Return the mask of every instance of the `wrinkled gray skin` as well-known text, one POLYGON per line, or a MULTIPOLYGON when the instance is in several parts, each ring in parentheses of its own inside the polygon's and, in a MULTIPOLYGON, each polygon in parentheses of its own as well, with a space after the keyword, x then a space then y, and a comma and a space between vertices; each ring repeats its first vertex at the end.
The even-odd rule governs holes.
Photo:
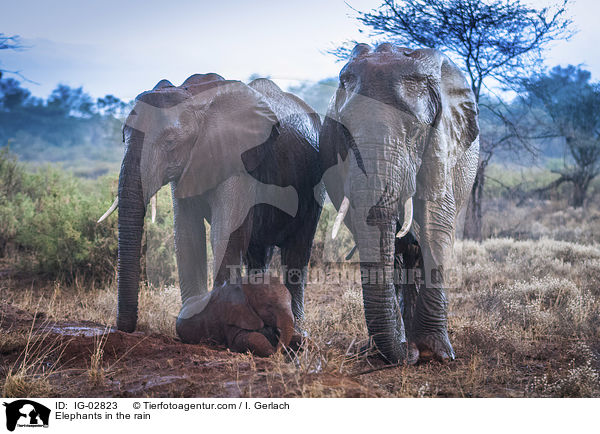
MULTIPOLYGON (((205 220, 211 224, 211 243, 215 260, 215 285, 219 286, 231 280, 232 272, 227 266, 245 264, 252 269, 263 270, 268 267, 274 246, 281 247, 282 265, 299 270, 307 265, 322 203, 313 193, 321 178, 318 161, 318 135, 320 120, 313 110, 298 98, 284 92, 269 80, 259 79, 247 85, 237 81, 229 81, 216 74, 195 74, 177 88, 164 79, 152 90, 139 95, 123 130, 126 148, 119 179, 119 246, 117 327, 130 333, 136 329, 140 267, 140 251, 146 207, 153 195, 166 183, 172 183, 176 253, 184 316, 186 320, 203 308, 202 300, 207 292, 207 261, 205 220)), ((294 318, 302 319, 304 282, 304 278, 285 284, 291 294, 294 318)))
POLYGON ((466 201, 474 179, 479 151, 477 109, 473 94, 460 70, 444 54, 432 49, 411 50, 385 43, 374 49, 365 44, 358 44, 340 74, 340 84, 331 104, 320 134, 320 156, 327 191, 337 209, 346 195, 351 205, 344 221, 357 243, 363 279, 363 300, 368 329, 379 351, 389 363, 414 362, 419 359, 453 360, 454 354, 447 332, 447 304, 444 286, 444 276, 453 243, 458 212, 466 201), (425 281, 414 294, 416 285, 393 285, 394 259, 399 257, 401 266, 423 268, 425 281), (411 196, 414 204, 414 220, 410 231, 401 241, 394 238, 403 223, 404 204, 411 196), (386 279, 364 278, 375 271, 386 279))

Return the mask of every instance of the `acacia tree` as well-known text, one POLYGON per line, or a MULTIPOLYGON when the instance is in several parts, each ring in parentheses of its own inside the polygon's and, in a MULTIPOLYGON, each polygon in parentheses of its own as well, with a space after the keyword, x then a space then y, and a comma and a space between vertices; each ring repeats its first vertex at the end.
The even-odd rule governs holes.
MULTIPOLYGON (((550 7, 536 9, 517 0, 386 0, 379 8, 368 12, 357 11, 357 19, 368 28, 372 37, 378 37, 397 44, 416 47, 436 48, 448 54, 466 73, 478 104, 483 89, 488 81, 493 80, 507 86, 520 82, 520 78, 527 76, 540 65, 544 48, 553 40, 569 38, 571 21, 565 17, 567 4, 571 0, 565 0, 550 7)), ((488 140, 483 135, 480 139, 481 153, 477 172, 466 217, 464 234, 466 238, 481 239, 482 200, 486 167, 495 152, 512 141, 506 139, 488 140)), ((340 58, 347 58, 349 48, 344 46, 331 52, 340 58)))
POLYGON ((563 69, 559 65, 546 74, 538 74, 528 80, 524 81, 524 86, 528 93, 529 98, 533 104, 541 105, 548 117, 546 124, 551 132, 564 138, 565 147, 568 154, 563 168, 555 171, 561 176, 548 186, 535 191, 541 192, 558 187, 562 183, 568 182, 573 184, 573 194, 570 203, 575 207, 583 206, 591 181, 600 174, 600 83, 591 83, 591 73, 580 68, 570 65, 563 69))
MULTIPOLYGON (((8 49, 17 50, 23 47, 22 46, 20 41, 20 37, 16 35, 8 36, 4 33, 0 33, 0 50, 10 50, 8 49)), ((8 72, 19 75, 18 71, 11 71, 5 70, 0 67, 0 79, 2 78, 3 72, 8 72)))

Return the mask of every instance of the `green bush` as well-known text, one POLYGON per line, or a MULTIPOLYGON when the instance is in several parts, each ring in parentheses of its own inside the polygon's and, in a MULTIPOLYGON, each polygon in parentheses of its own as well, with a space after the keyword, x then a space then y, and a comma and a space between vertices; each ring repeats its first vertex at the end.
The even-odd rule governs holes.
POLYGON ((156 287, 178 283, 177 269, 174 249, 173 216, 172 201, 170 188, 165 187, 158 192, 157 199, 157 212, 156 221, 152 224, 150 214, 150 206, 148 209, 145 225, 144 258, 146 277, 149 283, 156 287))
POLYGON ((29 218, 33 215, 34 209, 32 200, 29 196, 27 183, 28 179, 25 172, 15 159, 9 152, 7 148, 0 149, 0 257, 5 257, 9 249, 15 241, 20 224, 24 218, 29 218))
MULTIPOLYGON (((116 275, 118 235, 117 222, 117 212, 100 224, 95 223, 115 199, 117 191, 117 175, 110 175, 95 180, 81 179, 58 167, 49 165, 29 171, 5 151, 1 151, 0 159, 0 256, 13 261, 15 266, 24 271, 48 274, 53 277, 71 280, 78 277, 91 278, 100 282, 110 281, 116 275)), ((148 256, 149 268, 159 270, 150 274, 160 277, 153 280, 172 283, 176 273, 172 229, 172 212, 168 188, 159 193, 159 214, 157 222, 153 224, 147 219, 147 240, 151 241, 148 256)))
POLYGON ((31 173, 23 171, 24 178, 31 187, 28 193, 18 193, 11 205, 20 217, 15 242, 19 249, 30 254, 33 261, 20 263, 21 268, 71 279, 78 275, 92 276, 100 279, 114 275, 117 241, 116 221, 113 219, 101 225, 96 224, 97 216, 102 215, 105 204, 110 202, 115 193, 116 183, 113 177, 107 177, 94 182, 77 179, 71 174, 54 167, 47 166, 31 173))

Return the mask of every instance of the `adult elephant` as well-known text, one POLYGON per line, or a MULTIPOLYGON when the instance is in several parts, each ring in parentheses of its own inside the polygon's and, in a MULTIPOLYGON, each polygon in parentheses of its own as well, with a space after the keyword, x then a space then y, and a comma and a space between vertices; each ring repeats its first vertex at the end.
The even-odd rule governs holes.
POLYGON ((354 236, 360 256, 364 309, 368 330, 381 354, 390 362, 414 362, 419 358, 454 359, 454 353, 447 332, 447 307, 444 279, 453 242, 458 212, 467 199, 476 171, 479 148, 478 109, 472 92, 463 75, 453 62, 440 52, 430 49, 413 50, 384 43, 373 49, 364 43, 356 45, 347 64, 341 69, 339 85, 320 133, 320 155, 327 191, 338 212, 334 234, 343 220, 354 236), (416 267, 423 267, 425 280, 418 288, 418 295, 407 290, 416 286, 394 280, 394 265, 397 258, 416 267))
POLYGON ((216 74, 195 74, 178 87, 163 79, 153 89, 139 95, 124 127, 123 134, 126 150, 120 172, 118 192, 119 223, 118 301, 117 328, 130 333, 136 328, 140 271, 140 252, 146 208, 150 200, 164 184, 171 182, 173 200, 176 255, 183 306, 177 322, 178 333, 186 341, 192 340, 186 324, 208 304, 205 219, 211 224, 211 242, 215 264, 215 286, 220 286, 240 274, 241 264, 260 272, 268 267, 274 246, 281 247, 281 262, 287 269, 298 270, 299 275, 285 283, 291 295, 292 309, 296 322, 303 317, 304 270, 308 262, 322 203, 313 193, 321 181, 318 160, 318 135, 320 120, 311 108, 297 97, 284 92, 270 80, 258 79, 248 84, 227 80, 216 74))

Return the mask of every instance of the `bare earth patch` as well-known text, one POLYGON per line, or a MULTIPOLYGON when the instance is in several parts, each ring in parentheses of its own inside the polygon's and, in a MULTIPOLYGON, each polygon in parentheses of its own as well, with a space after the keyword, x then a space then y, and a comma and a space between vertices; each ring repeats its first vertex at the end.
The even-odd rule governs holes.
MULTIPOLYGON (((34 324, 34 316, 9 304, 0 305, 2 319, 1 332, 3 336, 25 334, 31 329, 38 345, 55 348, 44 356, 42 363, 57 367, 46 377, 51 387, 50 396, 93 397, 112 397, 159 396, 184 397, 198 396, 209 397, 262 397, 269 396, 292 397, 317 395, 351 397, 378 396, 355 380, 347 376, 331 373, 306 373, 302 376, 290 374, 282 356, 262 359, 242 354, 234 354, 225 349, 196 345, 186 345, 171 337, 155 333, 138 332, 131 334, 123 333, 92 322, 72 322, 47 320, 38 315, 34 324), (88 374, 92 356, 100 342, 103 354, 102 362, 103 376, 102 381, 91 382, 88 374)), ((21 347, 2 349, 1 376, 5 377, 13 366, 22 361, 26 340, 21 347)))
POLYGON ((183 344, 176 338, 173 325, 180 305, 177 287, 141 288, 139 331, 130 335, 113 330, 117 291, 112 283, 103 289, 86 287, 82 283, 66 286, 55 282, 33 281, 33 277, 12 275, 0 282, 0 382, 4 395, 30 396, 103 397, 111 396, 226 397, 527 397, 547 396, 600 397, 600 251, 596 245, 583 245, 546 239, 525 241, 494 239, 481 243, 457 242, 454 289, 449 290, 449 331, 458 359, 445 365, 433 362, 409 367, 387 367, 380 360, 359 353, 368 340, 364 322, 360 284, 347 281, 308 285, 306 292, 306 328, 310 336, 299 354, 278 354, 269 358, 233 353, 224 348, 183 344))

